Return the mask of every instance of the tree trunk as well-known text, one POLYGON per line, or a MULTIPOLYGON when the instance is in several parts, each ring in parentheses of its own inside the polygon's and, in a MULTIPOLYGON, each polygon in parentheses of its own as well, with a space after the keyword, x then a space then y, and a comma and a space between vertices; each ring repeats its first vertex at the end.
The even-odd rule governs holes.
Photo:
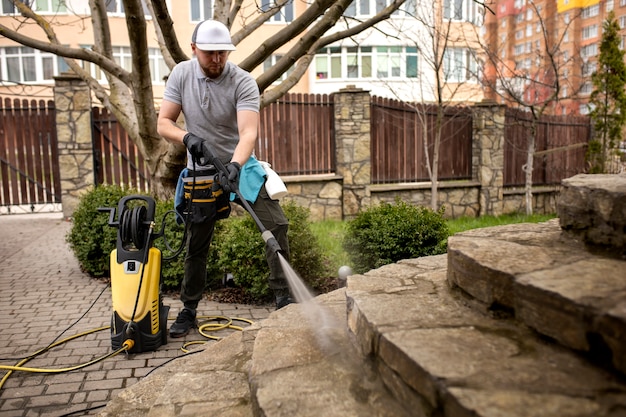
POLYGON ((531 133, 527 149, 527 159, 526 163, 524 167, 525 175, 525 195, 526 215, 533 215, 533 197, 532 190, 533 180, 532 180, 534 160, 536 133, 536 128, 534 124, 531 129, 531 133))

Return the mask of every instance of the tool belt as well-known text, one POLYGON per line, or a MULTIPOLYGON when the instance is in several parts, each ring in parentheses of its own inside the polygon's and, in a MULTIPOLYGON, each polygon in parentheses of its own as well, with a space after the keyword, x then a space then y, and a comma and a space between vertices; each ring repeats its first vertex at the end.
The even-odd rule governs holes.
POLYGON ((183 178, 184 197, 186 201, 187 213, 185 213, 188 220, 192 223, 201 223, 209 221, 213 221, 227 218, 230 214, 231 210, 229 199, 229 194, 224 192, 217 179, 216 175, 212 176, 192 176, 183 178))

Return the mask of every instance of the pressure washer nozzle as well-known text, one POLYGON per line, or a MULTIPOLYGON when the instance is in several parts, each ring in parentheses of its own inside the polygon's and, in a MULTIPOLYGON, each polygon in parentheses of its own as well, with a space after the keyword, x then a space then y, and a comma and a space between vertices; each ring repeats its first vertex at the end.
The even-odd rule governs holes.
POLYGON ((267 230, 262 233, 262 236, 268 248, 270 248, 274 253, 282 252, 282 250, 279 244, 274 236, 270 231, 267 230))

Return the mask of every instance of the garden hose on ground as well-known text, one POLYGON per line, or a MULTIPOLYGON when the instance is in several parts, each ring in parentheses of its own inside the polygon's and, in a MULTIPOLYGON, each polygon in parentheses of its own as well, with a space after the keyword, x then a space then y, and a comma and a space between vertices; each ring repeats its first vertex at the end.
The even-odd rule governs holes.
MULTIPOLYGON (((131 339, 126 340, 119 349, 85 363, 65 368, 52 369, 48 368, 38 368, 24 367, 23 365, 31 360, 55 347, 75 339, 97 332, 110 329, 110 326, 105 326, 82 332, 77 334, 52 343, 46 347, 39 350, 19 361, 16 365, 10 366, 4 365, 0 365, 0 370, 4 370, 8 371, 0 380, 0 391, 13 372, 18 371, 34 373, 51 373, 49 374, 70 372, 84 368, 113 357, 121 353, 132 349, 134 341, 131 339)), ((219 340, 223 337, 211 335, 208 333, 226 329, 230 329, 242 331, 243 327, 233 325, 233 321, 244 322, 250 324, 255 323, 251 320, 243 318, 232 318, 224 316, 198 316, 198 318, 208 321, 199 326, 198 331, 202 336, 212 340, 219 340)), ((198 344, 204 344, 208 342, 202 340, 185 342, 181 348, 184 353, 189 353, 188 346, 198 344)))
MULTIPOLYGON (((210 335, 209 333, 225 329, 230 329, 242 331, 244 327, 233 325, 233 321, 238 321, 251 324, 255 323, 251 320, 243 318, 232 318, 224 316, 198 316, 198 319, 205 319, 207 322, 199 324, 198 331, 204 337, 211 340, 219 340, 223 337, 210 335), (211 321, 218 321, 215 323, 211 321), (224 321, 224 323, 220 322, 224 321)), ((199 341, 193 341, 185 342, 181 348, 183 352, 187 353, 190 351, 186 348, 191 345, 208 343, 205 341, 201 340, 199 341)))
POLYGON ((125 344, 123 348, 86 363, 67 368, 54 369, 32 368, 24 367, 23 365, 31 360, 55 347, 77 338, 100 331, 110 329, 110 326, 106 326, 97 328, 80 333, 55 342, 37 351, 23 359, 13 366, 0 365, 0 370, 7 370, 7 372, 0 381, 0 391, 9 377, 14 371, 20 371, 36 373, 60 373, 72 371, 86 367, 113 356, 117 355, 123 351, 128 349, 125 344))

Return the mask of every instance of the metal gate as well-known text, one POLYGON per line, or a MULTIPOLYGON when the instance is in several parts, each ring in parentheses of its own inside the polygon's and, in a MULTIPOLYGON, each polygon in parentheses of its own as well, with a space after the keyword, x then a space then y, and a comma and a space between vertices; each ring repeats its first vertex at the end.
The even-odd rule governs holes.
POLYGON ((52 205, 52 210, 59 211, 61 200, 61 186, 55 117, 54 101, 6 99, 0 101, 0 206, 2 213, 29 212, 40 211, 43 207, 52 205))

